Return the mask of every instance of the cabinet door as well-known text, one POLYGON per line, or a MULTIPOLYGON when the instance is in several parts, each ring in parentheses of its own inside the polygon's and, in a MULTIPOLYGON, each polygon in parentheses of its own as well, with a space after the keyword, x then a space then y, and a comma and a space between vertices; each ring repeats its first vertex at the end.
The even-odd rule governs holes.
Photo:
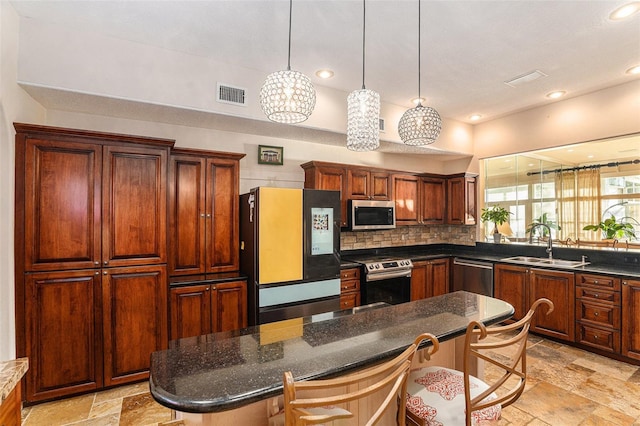
POLYGON ((446 180, 443 178, 420 178, 420 222, 426 224, 443 224, 445 221, 445 200, 446 180))
POLYGON ((450 262, 448 258, 443 258, 430 261, 429 269, 430 275, 429 279, 431 283, 432 294, 427 297, 436 296, 448 293, 450 287, 449 283, 450 279, 450 262))
POLYGON ((247 326, 247 302, 246 281, 231 282, 213 285, 211 292, 212 306, 212 332, 228 331, 243 328, 247 326))
POLYGON ((371 199, 378 200, 391 200, 391 181, 389 173, 381 172, 375 172, 371 171, 370 188, 369 194, 371 199))
POLYGON ((206 160, 195 156, 181 155, 172 155, 169 170, 169 248, 168 267, 169 275, 196 274, 204 273, 205 269, 205 191, 205 182, 206 160))
POLYGON ((206 272, 218 272, 237 271, 239 267, 239 202, 238 161, 232 160, 209 158, 207 162, 207 181, 206 186, 207 190, 205 218, 206 222, 206 272))
POLYGON ((624 280, 622 284, 622 323, 621 327, 622 341, 622 355, 639 360, 640 360, 640 321, 638 320, 640 317, 640 280, 624 280))
POLYGON ((526 268, 512 265, 496 264, 494 268, 494 293, 496 298, 503 300, 511 304, 514 308, 514 314, 511 318, 512 321, 516 321, 524 317, 530 307, 527 304, 527 291, 529 270, 526 268))
POLYGON ((458 224, 471 225, 476 224, 476 179, 473 177, 457 177, 447 179, 447 218, 446 222, 449 224, 458 224))
POLYGON ((103 266, 124 266, 166 263, 167 209, 166 175, 167 163, 167 149, 119 146, 105 146, 103 158, 103 198, 102 246, 103 266))
POLYGON ((573 273, 538 269, 531 269, 529 288, 529 305, 543 297, 552 301, 554 305, 554 311, 546 316, 546 309, 542 309, 536 313, 532 321, 531 330, 543 334, 569 341, 574 341, 575 331, 575 281, 573 273))
MULTIPOLYGON (((36 271, 82 269, 99 267, 100 259, 101 183, 100 179, 102 155, 102 147, 97 145, 33 139, 27 139, 24 143, 24 193, 16 193, 17 201, 24 195, 24 215, 16 213, 16 227, 20 226, 22 218, 24 218, 24 266, 26 271, 36 271)), ((23 165, 17 164, 17 169, 23 165)), ((17 258, 22 254, 17 252, 17 258)))
POLYGON ((102 386, 101 313, 101 278, 99 270, 92 270, 26 274, 26 303, 27 355, 30 363, 26 378, 26 400, 32 402, 62 396, 71 393, 94 391, 102 386))
POLYGON ((358 169, 348 169, 347 173, 348 175, 348 194, 347 199, 369 199, 370 197, 371 176, 370 171, 358 169))
POLYGON ((211 324, 210 285, 197 285, 195 286, 189 286, 173 288, 170 291, 170 321, 171 333, 170 338, 173 340, 181 338, 204 335, 211 333, 211 324))
POLYGON ((168 340, 167 335, 167 275, 165 266, 156 265, 123 268, 103 269, 103 306, 104 318, 103 322, 104 344, 104 386, 117 385, 148 378, 148 371, 151 353, 166 348, 168 340))
POLYGON ((418 261, 413 263, 413 268, 411 272, 411 301, 419 300, 428 297, 427 282, 427 267, 428 265, 426 261, 418 261))
POLYGON ((393 175, 393 197, 396 207, 396 224, 401 225, 419 224, 418 191, 418 177, 411 175, 393 175))
POLYGON ((340 191, 341 205, 341 227, 347 227, 348 225, 347 205, 348 197, 347 175, 345 168, 317 166, 318 168, 306 170, 305 181, 305 187, 313 189, 334 190, 340 191), (307 174, 313 174, 315 178, 311 179, 307 178, 307 174), (307 182, 312 182, 313 184, 307 187, 307 182))

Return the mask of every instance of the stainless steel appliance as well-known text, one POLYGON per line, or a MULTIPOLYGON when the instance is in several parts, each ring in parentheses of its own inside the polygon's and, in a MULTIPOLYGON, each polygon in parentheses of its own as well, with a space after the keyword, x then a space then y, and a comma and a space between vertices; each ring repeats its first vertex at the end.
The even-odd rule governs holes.
POLYGON ((396 227, 395 216, 395 201, 365 200, 350 200, 349 205, 350 226, 351 230, 369 230, 392 229, 396 227))
POLYGON ((382 258, 372 258, 356 261, 363 265, 365 272, 361 284, 361 303, 364 305, 379 302, 384 302, 390 304, 398 304, 410 301, 411 293, 411 273, 413 265, 410 259, 402 258, 392 258, 384 257, 382 258))
POLYGON ((240 196, 240 269, 248 278, 248 318, 251 325, 259 324, 339 310, 340 284, 340 256, 339 251, 340 229, 340 191, 260 187, 240 196))
POLYGON ((452 279, 453 279, 452 291, 463 290, 487 296, 493 296, 493 263, 459 258, 454 258, 453 265, 452 279))

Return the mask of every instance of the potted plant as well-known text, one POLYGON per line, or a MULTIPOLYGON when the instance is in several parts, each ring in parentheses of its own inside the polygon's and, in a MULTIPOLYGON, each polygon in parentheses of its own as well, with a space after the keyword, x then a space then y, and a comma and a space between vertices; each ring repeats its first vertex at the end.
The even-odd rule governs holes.
POLYGON ((636 238, 634 226, 633 224, 625 221, 626 217, 623 217, 619 222, 613 214, 612 216, 595 225, 588 225, 583 228, 583 230, 602 231, 604 239, 620 239, 625 238, 629 240, 636 238))
POLYGON ((501 239, 501 235, 498 230, 498 226, 508 221, 509 217, 512 213, 507 210, 499 205, 494 206, 489 208, 482 208, 481 218, 482 222, 494 222, 494 227, 493 234, 494 242, 499 243, 501 239))
MULTIPOLYGON (((534 219, 534 221, 528 225, 527 230, 526 228, 526 233, 530 233, 534 227, 534 225, 543 224, 548 225, 550 229, 561 230, 561 226, 554 221, 549 219, 547 213, 543 213, 539 218, 534 219)), ((544 227, 539 227, 533 231, 539 234, 539 238, 545 238, 549 236, 549 230, 544 227)))

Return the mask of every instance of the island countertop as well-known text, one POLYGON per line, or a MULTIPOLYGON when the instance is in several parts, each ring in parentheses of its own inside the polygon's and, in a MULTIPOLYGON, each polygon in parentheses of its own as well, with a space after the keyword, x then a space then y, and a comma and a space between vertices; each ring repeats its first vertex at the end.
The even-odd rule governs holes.
POLYGON ((476 320, 488 325, 507 319, 513 314, 513 306, 496 298, 460 291, 435 297, 397 305, 386 306, 350 314, 339 312, 318 315, 256 326, 228 333, 217 333, 174 341, 168 350, 153 352, 151 360, 150 389, 154 399, 163 405, 182 412, 205 413, 225 411, 281 394, 283 372, 290 370, 296 379, 304 380, 326 378, 351 372, 399 354, 421 333, 430 332, 443 341, 463 335, 469 322, 476 320))

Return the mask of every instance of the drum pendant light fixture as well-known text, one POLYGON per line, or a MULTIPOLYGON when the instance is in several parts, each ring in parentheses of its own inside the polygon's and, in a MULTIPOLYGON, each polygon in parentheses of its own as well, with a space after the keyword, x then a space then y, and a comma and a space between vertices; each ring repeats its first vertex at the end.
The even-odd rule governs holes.
POLYGON ((316 98, 315 90, 309 78, 300 72, 291 69, 290 63, 291 47, 292 0, 290 0, 289 21, 288 65, 286 70, 274 72, 268 76, 260 91, 260 101, 263 111, 269 120, 280 123, 294 124, 302 122, 309 118, 315 106, 316 98))
POLYGON ((351 92, 347 98, 347 149, 354 151, 371 151, 379 148, 379 133, 380 97, 378 93, 365 88, 365 54, 366 0, 363 0, 363 30, 362 85, 362 89, 351 92))
POLYGON ((430 107, 426 107, 422 105, 420 92, 421 88, 420 78, 421 74, 421 41, 420 43, 421 35, 420 31, 421 25, 421 9, 420 0, 418 0, 418 103, 416 107, 405 111, 400 120, 398 126, 399 135, 402 141, 407 145, 417 146, 431 144, 435 142, 441 131, 442 121, 437 111, 430 107))

